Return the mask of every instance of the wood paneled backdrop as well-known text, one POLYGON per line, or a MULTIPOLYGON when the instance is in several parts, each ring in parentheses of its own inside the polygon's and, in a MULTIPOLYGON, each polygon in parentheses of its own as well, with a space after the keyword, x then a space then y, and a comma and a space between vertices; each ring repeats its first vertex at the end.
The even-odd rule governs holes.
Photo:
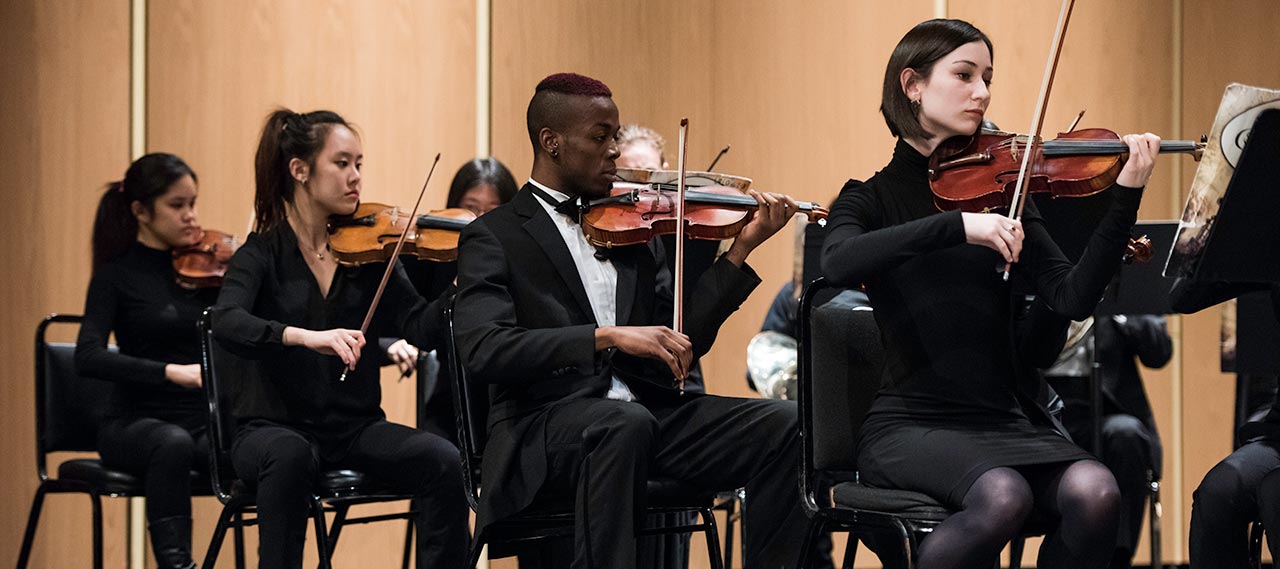
MULTIPOLYGON (((718 169, 753 177, 760 188, 788 192, 801 199, 828 202, 846 178, 866 178, 887 161, 893 143, 876 109, 884 62, 899 37, 916 22, 941 14, 971 20, 996 42, 992 120, 1012 131, 1026 128, 1057 13, 1056 1, 902 0, 891 2, 739 0, 651 1, 492 0, 492 70, 476 69, 476 0, 256 1, 151 0, 147 4, 145 149, 181 154, 200 173, 202 223, 242 234, 250 214, 253 150, 264 116, 275 107, 336 110, 358 125, 365 140, 368 199, 408 203, 436 151, 445 155, 427 204, 439 208, 452 172, 476 149, 476 73, 491 73, 491 150, 523 181, 532 163, 522 114, 538 78, 567 69, 599 77, 612 87, 624 121, 649 125, 673 140, 679 117, 691 118, 690 163, 701 166, 726 144, 734 145, 718 169)), ((0 157, 7 179, 0 224, 11 278, 1 279, 0 422, 6 514, 0 518, 0 564, 15 560, 34 487, 31 333, 43 313, 80 312, 87 283, 90 222, 103 184, 121 176, 129 160, 130 3, 126 0, 11 0, 2 4, 1 118, 10 127, 0 157)), ((1120 3, 1082 0, 1076 8, 1046 126, 1062 130, 1080 109, 1089 108, 1083 124, 1188 139, 1207 130, 1226 82, 1280 87, 1280 60, 1266 48, 1280 23, 1280 7, 1269 0, 1146 0, 1120 3)), ((1184 563, 1191 493, 1207 469, 1229 452, 1234 381, 1217 368, 1218 308, 1170 320, 1177 352, 1170 367, 1144 373, 1165 445, 1165 560, 1184 563)), ((786 232, 763 246, 751 260, 766 282, 732 319, 704 364, 711 392, 746 397, 743 354, 776 289, 790 276, 793 242, 786 232)), ((89 558, 88 501, 81 496, 49 497, 32 559, 35 567, 86 566, 89 558)), ((402 530, 375 526, 348 529, 335 561, 340 566, 395 566, 402 530)), ((1177 217, 1195 166, 1188 158, 1165 157, 1145 194, 1142 219, 1177 217)), ((108 499, 106 541, 109 566, 123 565, 124 503, 108 499)), ((387 413, 404 422, 412 418, 412 385, 386 381, 387 413)), ((202 556, 217 506, 203 498, 196 505, 195 551, 202 556)), ((693 567, 705 565, 702 549, 695 546, 693 567)), ((874 566, 873 557, 862 553, 859 566, 874 566)))

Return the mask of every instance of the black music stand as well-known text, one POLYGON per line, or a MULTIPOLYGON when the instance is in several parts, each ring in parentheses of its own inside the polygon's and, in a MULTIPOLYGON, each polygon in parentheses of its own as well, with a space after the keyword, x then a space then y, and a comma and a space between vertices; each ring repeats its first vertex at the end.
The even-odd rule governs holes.
POLYGON ((1234 173, 1222 197, 1222 202, 1198 264, 1191 275, 1193 280, 1254 283, 1280 283, 1280 224, 1263 217, 1280 210, 1280 110, 1270 109, 1260 113, 1254 123, 1234 173))

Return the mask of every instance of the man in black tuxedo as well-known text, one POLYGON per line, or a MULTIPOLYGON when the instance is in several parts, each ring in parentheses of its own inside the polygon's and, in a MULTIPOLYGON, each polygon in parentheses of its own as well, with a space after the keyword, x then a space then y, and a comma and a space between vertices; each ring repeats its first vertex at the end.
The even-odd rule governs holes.
POLYGON ((669 329, 672 301, 660 247, 640 245, 597 251, 584 239, 568 201, 607 196, 612 185, 619 115, 608 88, 600 81, 573 74, 557 74, 542 80, 528 108, 528 128, 535 155, 531 178, 514 199, 470 224, 462 233, 455 318, 461 359, 473 381, 490 384, 489 436, 483 459, 484 486, 477 523, 481 527, 545 502, 572 501, 576 514, 574 567, 622 569, 636 566, 636 532, 644 505, 646 482, 652 478, 676 479, 703 490, 728 490, 745 486, 753 501, 745 524, 746 566, 764 568, 790 567, 797 557, 805 526, 795 482, 799 447, 796 407, 791 402, 729 398, 682 392, 675 387, 694 357, 708 352, 722 323, 760 282, 745 260, 749 252, 788 223, 797 206, 789 197, 754 193, 760 208, 728 252, 701 276, 685 302, 685 335, 669 329))

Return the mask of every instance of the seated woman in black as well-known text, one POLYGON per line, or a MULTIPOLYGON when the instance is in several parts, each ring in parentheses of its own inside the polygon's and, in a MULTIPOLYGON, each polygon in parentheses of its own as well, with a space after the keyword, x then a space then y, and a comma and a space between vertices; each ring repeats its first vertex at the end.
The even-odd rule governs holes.
POLYGON ((170 250, 196 243, 202 232, 196 221, 197 175, 178 156, 156 153, 141 157, 129 167, 123 180, 109 185, 99 203, 93 230, 93 271, 74 357, 79 374, 116 382, 97 441, 104 465, 141 477, 145 486, 146 510, 154 553, 160 568, 194 568, 191 556, 191 470, 208 470, 207 410, 201 388, 199 336, 195 325, 203 310, 217 299, 217 288, 186 290, 177 285, 170 250), (120 352, 107 351, 108 337, 114 332, 120 352))
MULTIPOLYGON (((417 562, 419 567, 453 567, 462 565, 468 539, 467 514, 458 449, 441 437, 386 421, 382 410, 378 358, 361 358, 366 337, 358 331, 386 265, 339 266, 327 247, 329 217, 353 213, 361 198, 361 139, 339 115, 325 110, 302 114, 280 109, 268 117, 256 157, 256 228, 231 261, 214 319, 214 336, 231 351, 257 361, 256 373, 232 388, 238 426, 231 457, 236 473, 257 492, 260 535, 260 567, 300 567, 311 495, 319 471, 350 467, 417 499, 417 562)), ((419 295, 398 265, 389 280, 368 332, 371 337, 400 337, 415 345, 432 348, 442 326, 444 299, 429 302, 419 295)))
POLYGON ((989 39, 972 25, 958 20, 931 20, 906 33, 891 55, 884 79, 881 111, 897 141, 892 161, 867 182, 849 181, 833 206, 823 257, 824 275, 842 287, 865 283, 885 347, 884 381, 863 428, 857 452, 863 482, 876 486, 923 492, 957 511, 921 543, 919 568, 990 566, 1005 543, 1017 534, 1033 507, 1053 524, 1040 551, 1038 567, 1102 567, 1108 562, 1116 537, 1119 493, 1113 475, 1102 465, 1047 425, 1047 415, 1019 390, 1011 294, 1000 273, 1006 262, 1013 262, 1013 274, 1029 283, 1053 311, 1076 320, 1088 317, 1116 271, 1158 148, 1158 138, 1150 134, 1124 136, 1131 154, 1111 192, 1115 199, 1079 264, 1071 265, 1051 239, 1030 201, 1021 224, 1002 215, 937 211, 929 186, 928 157, 942 140, 977 132, 990 100, 993 49, 989 39))

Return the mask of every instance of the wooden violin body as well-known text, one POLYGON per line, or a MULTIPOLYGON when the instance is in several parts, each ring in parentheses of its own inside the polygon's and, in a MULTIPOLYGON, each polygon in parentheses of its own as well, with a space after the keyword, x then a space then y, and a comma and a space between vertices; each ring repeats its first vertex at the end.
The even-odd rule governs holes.
MULTIPOLYGON (((941 144, 930 157, 929 174, 936 205, 942 211, 957 210, 979 213, 1008 209, 1012 203, 1021 163, 1028 148, 1028 137, 1000 131, 984 129, 975 136, 954 138, 941 144)), ((1024 192, 1049 193, 1055 197, 1082 197, 1095 194, 1114 184, 1127 156, 1128 148, 1113 131, 1094 128, 1061 133, 1056 139, 1030 145, 1032 154, 1025 181, 1024 192)), ((1184 141, 1161 142, 1160 151, 1190 153, 1198 159, 1205 143, 1184 141)))
MULTIPOLYGON (((584 207, 581 224, 588 240, 596 246, 607 247, 622 246, 646 243, 658 235, 675 234, 677 229, 676 193, 661 183, 650 184, 623 182, 615 182, 610 197, 593 200, 584 207)), ((721 240, 735 237, 751 219, 758 204, 755 199, 734 188, 716 185, 703 185, 687 191, 685 202, 686 237, 703 240, 721 240)), ((800 204, 802 213, 807 214, 811 220, 824 219, 827 213, 820 205, 805 202, 800 204)))
POLYGON ((211 287, 221 287, 228 264, 239 244, 234 235, 215 230, 203 230, 200 238, 197 243, 187 247, 173 249, 172 253, 176 282, 180 287, 190 290, 211 287))
MULTIPOLYGON (((335 218, 330 222, 329 247, 338 263, 348 266, 387 261, 391 257, 411 215, 394 206, 377 203, 362 203, 352 215, 335 218)), ((414 255, 418 258, 438 262, 456 261, 460 231, 477 216, 466 209, 453 208, 429 212, 415 219, 400 253, 414 255)))

